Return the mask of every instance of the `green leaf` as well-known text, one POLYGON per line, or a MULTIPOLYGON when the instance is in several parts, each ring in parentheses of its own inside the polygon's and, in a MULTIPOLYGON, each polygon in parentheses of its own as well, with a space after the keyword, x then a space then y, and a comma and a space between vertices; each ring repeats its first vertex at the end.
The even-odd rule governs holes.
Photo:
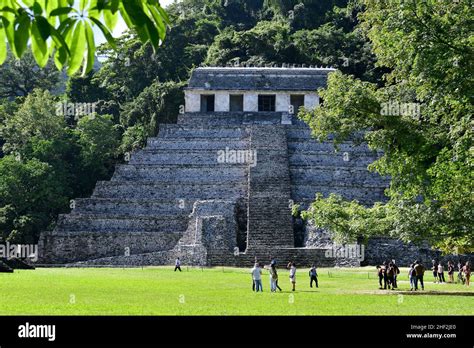
POLYGON ((22 56, 27 47, 29 37, 30 25, 31 25, 29 16, 25 12, 19 17, 17 19, 18 25, 15 31, 14 37, 15 39, 15 48, 18 55, 22 56))
POLYGON ((161 16, 165 21, 168 24, 170 24, 170 20, 168 15, 164 9, 160 6, 158 6, 157 9, 161 15, 161 16))
POLYGON ((0 65, 3 64, 7 57, 7 52, 6 37, 4 28, 0 28, 0 65))
POLYGON ((87 45, 87 53, 86 62, 87 62, 84 66, 83 72, 83 76, 85 75, 92 70, 94 65, 95 59, 95 50, 96 50, 93 32, 91 26, 87 23, 85 23, 85 30, 87 45))
POLYGON ((43 10, 40 4, 36 1, 35 2, 32 7, 33 11, 36 17, 37 16, 38 16, 42 14, 43 10))
POLYGON ((117 23, 118 19, 118 12, 112 13, 112 11, 110 10, 104 10, 103 13, 104 20, 107 27, 112 30, 114 29, 117 23))
POLYGON ((91 17, 90 20, 94 22, 94 24, 96 24, 102 32, 107 41, 111 46, 114 50, 115 49, 117 48, 115 40, 108 29, 98 20, 95 18, 91 17))
POLYGON ((61 7, 53 10, 50 14, 50 16, 58 16, 70 13, 74 9, 67 7, 61 7))
POLYGON ((65 48, 63 47, 61 47, 57 49, 54 56, 54 62, 58 70, 62 70, 67 61, 68 57, 68 55, 65 48))
MULTIPOLYGON (((68 5, 68 1, 66 0, 58 0, 58 8, 71 8, 68 5)), ((68 14, 62 14, 58 16, 60 17, 59 18, 60 22, 67 20, 68 16, 68 14)), ((72 10, 74 10, 73 8, 72 10)))
POLYGON ((51 15, 52 12, 59 7, 58 0, 48 0, 46 4, 46 12, 48 21, 50 24, 50 25, 54 27, 56 24, 57 18, 51 15))
POLYGON ((45 67, 48 61, 48 50, 47 45, 39 28, 38 27, 38 21, 33 21, 31 28, 31 35, 32 33, 31 41, 31 45, 32 51, 36 61, 41 68, 45 67))
POLYGON ((15 15, 12 13, 4 13, 3 15, 2 22, 5 32, 9 45, 10 48, 12 52, 16 58, 20 58, 20 57, 17 53, 16 49, 14 35, 15 37, 14 23, 15 15))
POLYGON ((38 26, 39 31, 44 41, 45 41, 50 37, 51 31, 51 26, 47 20, 43 17, 41 16, 37 16, 36 15, 35 20, 38 26))
POLYGON ((66 41, 70 49, 71 56, 70 56, 68 69, 67 72, 69 76, 75 75, 73 74, 78 71, 81 66, 84 57, 84 53, 86 46, 85 27, 84 22, 78 21, 72 33, 66 41))
POLYGON ((160 13, 154 7, 150 7, 148 8, 153 17, 154 21, 158 27, 158 33, 160 37, 161 41, 165 41, 164 40, 166 36, 166 26, 160 13))
POLYGON ((83 11, 85 9, 89 2, 89 0, 80 0, 79 5, 80 10, 83 11))

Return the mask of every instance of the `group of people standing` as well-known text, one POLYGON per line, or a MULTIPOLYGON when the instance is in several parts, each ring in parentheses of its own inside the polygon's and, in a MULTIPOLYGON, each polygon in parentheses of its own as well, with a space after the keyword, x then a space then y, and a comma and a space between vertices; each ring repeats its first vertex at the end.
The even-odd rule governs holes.
MULTIPOLYGON (((395 260, 391 260, 377 266, 380 289, 397 289, 397 277, 400 271, 395 262, 395 260)), ((418 285, 420 285, 422 290, 424 290, 424 275, 426 268, 420 260, 417 260, 411 264, 408 273, 410 284, 410 291, 416 291, 419 289, 418 285)), ((458 280, 463 284, 470 285, 471 266, 469 261, 464 264, 459 260, 458 267, 458 280)), ((444 265, 436 260, 432 260, 432 269, 435 283, 445 283, 444 270, 444 265)), ((447 266, 447 271, 450 283, 454 283, 454 275, 455 269, 453 261, 448 261, 447 266)))
POLYGON ((385 261, 382 265, 377 265, 380 289, 392 289, 392 290, 397 288, 397 277, 400 271, 394 260, 389 261, 385 261), (382 284, 383 281, 383 286, 382 284))
MULTIPOLYGON (((254 266, 251 271, 252 277, 252 290, 258 292, 263 291, 262 282, 262 268, 259 262, 256 261, 254 266)), ((268 266, 263 266, 263 269, 267 269, 269 271, 270 281, 270 286, 271 292, 276 292, 276 290, 282 291, 278 284, 278 273, 276 267, 276 263, 273 259, 268 266)), ((292 285, 292 291, 295 291, 296 287, 296 266, 295 262, 288 262, 287 268, 289 271, 289 278, 292 285)), ((310 287, 313 288, 313 281, 317 289, 318 285, 318 277, 316 267, 314 264, 309 271, 310 283, 310 287)))
MULTIPOLYGON (((457 281, 468 286, 470 285, 470 280, 471 268, 469 260, 465 264, 459 259, 457 266, 458 271, 457 276, 457 281)), ((436 260, 432 260, 432 270, 435 283, 444 283, 446 282, 444 274, 445 269, 442 263, 435 259, 436 260)), ((447 264, 448 282, 453 284, 454 282, 455 265, 450 259, 447 264)))

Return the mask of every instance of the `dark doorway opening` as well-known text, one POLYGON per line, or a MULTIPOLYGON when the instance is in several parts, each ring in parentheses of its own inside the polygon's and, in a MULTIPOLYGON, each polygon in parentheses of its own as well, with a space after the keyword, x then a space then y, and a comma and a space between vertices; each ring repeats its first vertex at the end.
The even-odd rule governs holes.
POLYGON ((215 110, 215 96, 213 95, 201 95, 201 112, 214 112, 215 110))
POLYGON ((259 95, 258 98, 258 111, 261 112, 275 112, 276 96, 274 95, 259 95))
POLYGON ((243 112, 243 95, 230 95, 230 101, 229 99, 230 107, 230 111, 233 112, 243 112))
POLYGON ((291 95, 290 98, 290 103, 292 106, 292 114, 293 114, 297 115, 300 108, 304 106, 304 95, 291 95))

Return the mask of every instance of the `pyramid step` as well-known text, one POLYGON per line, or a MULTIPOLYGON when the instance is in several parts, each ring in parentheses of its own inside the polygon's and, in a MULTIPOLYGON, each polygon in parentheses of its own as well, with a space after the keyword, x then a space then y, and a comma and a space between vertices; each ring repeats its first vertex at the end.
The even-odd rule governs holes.
POLYGON ((153 180, 163 182, 169 182, 210 183, 208 184, 223 182, 229 183, 234 182, 238 183, 247 180, 247 170, 245 166, 226 165, 210 167, 165 167, 158 165, 129 164, 117 166, 113 177, 111 181, 128 181, 126 180, 140 181, 153 180))
POLYGON ((344 142, 338 145, 338 149, 337 150, 332 142, 319 142, 316 140, 310 139, 305 140, 293 140, 288 142, 288 149, 294 153, 300 151, 305 151, 315 152, 322 151, 326 152, 339 153, 348 152, 349 154, 356 153, 362 153, 371 154, 374 152, 369 149, 367 145, 355 145, 351 142, 344 142))
POLYGON ((115 199, 87 198, 75 199, 75 208, 70 212, 73 214, 117 214, 143 216, 151 216, 188 214, 192 211, 193 201, 177 200, 177 199, 157 201, 147 200, 115 199))
POLYGON ((292 167, 290 170, 291 179, 293 184, 304 184, 331 185, 334 183, 340 182, 352 185, 383 185, 387 183, 386 179, 376 174, 368 172, 367 170, 352 170, 352 168, 348 168, 338 169, 330 168, 323 170, 320 169, 304 168, 305 169, 292 167))
POLYGON ((238 138, 236 139, 247 138, 249 135, 248 131, 245 127, 237 126, 202 126, 198 125, 194 126, 190 125, 173 125, 167 124, 162 126, 158 135, 161 138, 188 138, 186 137, 195 138, 238 138))
POLYGON ((221 125, 235 125, 242 124, 243 116, 242 114, 233 114, 225 113, 221 114, 215 113, 187 113, 178 116, 178 124, 198 124, 221 125))
POLYGON ((127 216, 105 215, 93 215, 70 214, 59 216, 56 231, 102 231, 105 233, 113 231, 133 232, 133 231, 158 232, 185 231, 188 224, 188 219, 182 216, 172 215, 161 215, 160 217, 140 216, 127 216))
POLYGON ((179 150, 192 150, 196 149, 213 150, 219 150, 227 148, 234 149, 246 149, 250 146, 248 141, 235 138, 215 138, 211 139, 201 138, 179 138, 175 139, 163 138, 149 138, 147 141, 147 149, 179 150))
POLYGON ((289 160, 291 166, 296 166, 300 165, 305 166, 337 166, 351 168, 355 166, 360 167, 366 167, 377 159, 377 157, 373 155, 359 154, 350 154, 346 155, 342 153, 321 153, 309 152, 299 153, 290 153, 289 160))
POLYGON ((233 153, 234 157, 225 158, 226 148, 218 150, 169 150, 147 149, 141 150, 133 154, 129 163, 132 164, 199 164, 203 165, 212 164, 219 164, 224 161, 237 164, 244 164, 250 160, 252 153, 246 150, 236 150, 230 149, 229 154, 233 153))
POLYGON ((337 194, 348 200, 357 200, 366 202, 385 201, 387 200, 383 192, 385 187, 374 185, 357 186, 339 185, 334 185, 330 187, 322 185, 292 185, 292 199, 295 201, 301 201, 307 199, 314 199, 317 192, 322 193, 325 198, 331 193, 337 194))
POLYGON ((196 184, 151 184, 147 183, 143 184, 138 182, 114 182, 98 182, 94 192, 93 197, 98 198, 119 198, 142 199, 218 199, 236 199, 246 195, 247 185, 245 184, 218 185, 196 184))

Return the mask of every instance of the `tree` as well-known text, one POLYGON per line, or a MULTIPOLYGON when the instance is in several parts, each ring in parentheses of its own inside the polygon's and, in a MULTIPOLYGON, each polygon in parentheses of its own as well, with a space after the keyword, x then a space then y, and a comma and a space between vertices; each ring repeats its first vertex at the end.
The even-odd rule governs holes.
POLYGON ((53 217, 67 206, 67 198, 64 194, 64 186, 56 180, 53 168, 47 164, 35 159, 28 160, 24 162, 10 155, 0 159, 0 220, 1 234, 0 239, 10 241, 14 243, 36 243, 40 232, 46 228, 53 217))
POLYGON ((21 2, 14 0, 2 0, 3 6, 0 10, 1 21, 0 26, 0 65, 4 62, 7 56, 7 40, 15 57, 21 58, 31 40, 31 48, 35 59, 39 66, 43 68, 47 65, 50 56, 54 58, 54 62, 59 70, 66 66, 68 75, 72 75, 83 66, 83 75, 91 71, 94 65, 96 45, 93 30, 96 25, 101 31, 111 46, 115 48, 115 41, 111 34, 119 19, 123 19, 127 26, 135 31, 142 42, 150 42, 155 50, 166 37, 166 26, 170 23, 167 14, 161 7, 158 0, 140 1, 108 0, 58 0, 54 1, 40 0, 25 0, 21 2))
POLYGON ((225 30, 217 37, 212 45, 209 49, 205 64, 221 66, 235 62, 253 64, 257 65, 262 64, 271 64, 280 63, 297 62, 294 48, 290 38, 290 27, 288 23, 283 21, 260 21, 256 26, 249 30, 245 31, 236 31, 230 27, 225 30))
POLYGON ((343 204, 339 198, 318 198, 304 215, 315 220, 322 227, 331 228, 342 239, 354 239, 359 233, 366 236, 381 234, 396 236, 405 241, 417 241, 425 239, 446 252, 471 251, 474 240, 472 229, 474 222, 472 182, 473 141, 472 118, 473 113, 472 94, 473 87, 470 73, 473 69, 472 54, 468 30, 472 14, 468 5, 461 2, 401 3, 365 1, 366 9, 361 16, 363 27, 371 41, 379 63, 390 69, 384 86, 362 81, 338 72, 330 75, 327 89, 320 92, 325 104, 312 112, 304 112, 300 115, 310 126, 318 139, 325 139, 333 133, 336 143, 349 138, 352 134, 363 131, 369 147, 383 151, 383 156, 368 167, 392 179, 387 191, 390 201, 383 206, 363 207, 356 202, 343 204), (366 228, 355 229, 349 226, 338 228, 341 219, 347 222, 355 221, 366 228), (376 219, 387 222, 378 226, 376 219))
POLYGON ((27 143, 33 138, 48 140, 54 139, 62 134, 66 125, 64 116, 57 112, 58 101, 53 97, 49 91, 37 89, 27 96, 24 102, 14 114, 8 116, 0 127, 0 134, 5 142, 3 150, 8 153, 19 153, 21 154, 27 143))
MULTIPOLYGON (((183 89, 186 83, 178 83, 172 82, 162 83, 156 82, 144 89, 136 99, 125 105, 121 115, 121 124, 126 128, 136 126, 142 127, 147 136, 154 136, 158 133, 160 123, 176 123, 177 117, 181 106, 184 105, 184 96, 183 89)), ((139 128, 132 133, 136 135, 139 128)))
POLYGON ((27 50, 20 60, 15 59, 9 50, 6 62, 0 68, 0 98, 14 98, 18 96, 26 96, 36 88, 41 88, 53 91, 58 85, 61 75, 56 69, 51 59, 44 68, 40 69, 33 57, 31 50, 27 50))
POLYGON ((111 175, 116 161, 119 154, 120 136, 119 127, 113 123, 111 115, 101 115, 93 114, 81 118, 78 123, 75 132, 78 137, 78 144, 80 148, 81 165, 84 175, 82 178, 86 180, 86 184, 81 180, 85 188, 84 192, 87 192, 94 187, 97 178, 104 179, 111 175))

